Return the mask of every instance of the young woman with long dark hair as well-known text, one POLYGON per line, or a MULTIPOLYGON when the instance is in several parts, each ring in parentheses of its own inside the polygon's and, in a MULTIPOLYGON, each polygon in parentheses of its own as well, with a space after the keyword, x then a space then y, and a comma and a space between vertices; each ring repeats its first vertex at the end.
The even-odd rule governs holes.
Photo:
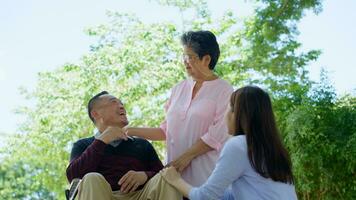
POLYGON ((193 187, 180 178, 179 173, 172 167, 164 169, 161 173, 168 182, 175 187, 187 197, 192 200, 223 199, 234 199, 238 200, 253 199, 269 199, 274 200, 281 199, 297 199, 294 186, 291 161, 287 151, 283 145, 277 128, 270 98, 268 94, 263 90, 254 86, 246 86, 237 90, 231 95, 230 102, 230 107, 227 111, 225 117, 229 133, 232 137, 227 141, 220 155, 220 157, 213 172, 206 182, 201 187, 193 187))

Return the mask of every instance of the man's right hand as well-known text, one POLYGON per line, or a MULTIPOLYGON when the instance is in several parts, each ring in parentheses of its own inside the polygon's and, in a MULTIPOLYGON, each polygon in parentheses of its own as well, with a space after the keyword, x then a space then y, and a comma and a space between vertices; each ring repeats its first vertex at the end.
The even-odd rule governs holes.
POLYGON ((100 140, 107 144, 111 143, 111 142, 116 140, 121 139, 127 140, 127 136, 124 131, 120 127, 116 126, 110 126, 106 128, 103 133, 102 132, 98 138, 100 140))
POLYGON ((119 180, 118 184, 121 186, 120 191, 124 193, 132 192, 136 190, 139 186, 144 184, 147 181, 148 177, 145 172, 141 171, 136 171, 130 170, 119 180))

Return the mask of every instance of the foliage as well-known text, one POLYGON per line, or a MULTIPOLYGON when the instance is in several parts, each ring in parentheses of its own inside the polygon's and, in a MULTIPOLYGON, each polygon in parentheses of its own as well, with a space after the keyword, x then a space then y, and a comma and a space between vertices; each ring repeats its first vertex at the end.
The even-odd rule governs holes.
POLYGON ((321 83, 315 87, 309 95, 303 99, 303 103, 288 116, 287 123, 287 133, 286 142, 292 153, 292 159, 294 166, 294 174, 296 178, 297 188, 300 195, 304 199, 355 199, 356 195, 356 163, 354 158, 356 154, 356 97, 347 96, 337 99, 333 88, 328 81, 324 71, 321 83))
MULTIPOLYGON (((354 132, 354 125, 347 125, 349 117, 354 117, 354 98, 348 97, 338 100, 333 96, 327 103, 322 92, 316 92, 313 97, 307 95, 313 84, 308 78, 308 73, 304 66, 318 57, 320 51, 299 52, 300 43, 296 39, 298 32, 296 26, 306 10, 313 9, 316 13, 321 10, 321 0, 305 0, 297 1, 275 0, 251 2, 256 8, 254 15, 242 20, 229 10, 219 19, 212 18, 207 2, 202 0, 155 0, 163 6, 174 6, 182 17, 182 24, 175 24, 171 22, 163 22, 148 24, 134 16, 115 12, 109 12, 110 23, 85 30, 88 35, 97 38, 97 42, 91 46, 91 51, 82 57, 81 62, 76 64, 68 63, 53 71, 40 73, 36 90, 30 93, 24 92, 29 98, 34 98, 38 104, 33 108, 22 108, 18 111, 28 117, 27 121, 20 127, 20 131, 0 152, 3 156, 0 171, 0 196, 4 199, 64 199, 63 192, 67 184, 65 172, 72 143, 78 139, 90 136, 94 128, 86 114, 86 105, 90 97, 102 90, 106 90, 122 99, 128 112, 131 125, 155 127, 163 120, 164 115, 163 106, 169 95, 169 90, 172 86, 185 78, 184 69, 181 60, 182 49, 178 38, 185 30, 211 29, 218 37, 221 48, 221 55, 216 73, 237 87, 246 84, 258 84, 269 90, 273 96, 275 109, 282 133, 291 152, 295 166, 298 189, 301 197, 307 198, 314 192, 321 192, 325 197, 327 191, 331 193, 331 197, 340 197, 347 193, 355 193, 355 182, 329 183, 336 180, 325 176, 321 182, 317 176, 324 172, 341 177, 354 175, 355 164, 351 159, 355 149, 354 142, 356 136, 343 136, 354 132), (308 166, 305 162, 310 155, 313 162, 329 162, 338 152, 343 155, 337 158, 348 168, 345 172, 335 169, 341 165, 324 166, 322 171, 318 171, 317 165, 313 166, 313 173, 302 175, 308 166), (317 135, 326 134, 321 138, 336 141, 318 145, 325 149, 321 155, 313 146, 317 139, 307 140, 307 148, 302 148, 304 135, 317 135), (328 111, 324 123, 316 124, 317 113, 328 111), (339 137, 334 138, 328 128, 334 126, 333 130, 342 130, 339 137), (303 133, 294 123, 306 128, 303 133), (303 119, 311 119, 306 123, 301 125, 303 119), (316 109, 309 109, 308 105, 316 109)), ((163 159, 164 143, 154 142, 155 146, 163 159)))

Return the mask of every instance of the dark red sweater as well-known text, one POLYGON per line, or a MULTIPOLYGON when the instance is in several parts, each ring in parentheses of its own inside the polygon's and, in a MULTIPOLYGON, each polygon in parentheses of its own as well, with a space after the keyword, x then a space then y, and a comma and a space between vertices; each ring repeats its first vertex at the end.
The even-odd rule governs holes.
MULTIPOLYGON (((103 175, 110 185, 113 191, 121 189, 118 182, 122 176, 126 174, 129 170, 140 171, 144 171, 147 175, 149 180, 152 177, 163 168, 163 166, 151 144, 146 140, 138 138, 121 142, 116 148, 92 137, 88 138, 82 139, 74 143, 71 154, 70 163, 66 171, 67 177, 70 183, 75 178, 83 178, 84 175, 90 172, 97 172, 103 175)), ((137 190, 141 189, 143 185, 137 189, 137 190)))

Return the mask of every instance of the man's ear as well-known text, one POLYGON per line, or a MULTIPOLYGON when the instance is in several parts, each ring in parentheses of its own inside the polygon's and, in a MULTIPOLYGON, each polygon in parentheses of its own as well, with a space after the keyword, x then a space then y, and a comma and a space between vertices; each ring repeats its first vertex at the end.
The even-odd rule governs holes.
POLYGON ((93 110, 91 111, 91 115, 94 119, 96 121, 99 119, 100 115, 97 111, 93 110))
POLYGON ((209 55, 204 55, 202 61, 203 59, 204 64, 209 67, 211 60, 211 56, 209 55))

